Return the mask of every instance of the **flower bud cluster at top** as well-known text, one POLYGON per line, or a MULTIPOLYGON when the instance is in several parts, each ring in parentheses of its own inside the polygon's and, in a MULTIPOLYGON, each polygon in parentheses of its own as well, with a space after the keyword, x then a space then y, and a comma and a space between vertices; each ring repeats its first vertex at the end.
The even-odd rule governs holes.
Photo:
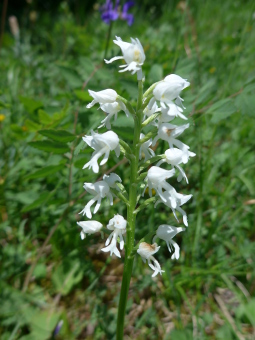
MULTIPOLYGON (((190 157, 194 157, 195 153, 191 152, 189 146, 177 139, 190 125, 187 123, 179 126, 171 123, 177 117, 187 121, 187 117, 183 113, 184 107, 179 93, 191 84, 178 75, 170 74, 161 81, 151 86, 143 96, 141 108, 143 112, 140 133, 139 152, 137 156, 141 162, 140 172, 151 166, 148 171, 141 176, 140 187, 144 187, 143 197, 148 187, 149 194, 152 198, 152 188, 156 192, 155 207, 161 203, 171 209, 178 223, 177 212, 181 214, 184 225, 188 228, 188 217, 182 206, 193 196, 178 193, 172 185, 166 181, 178 173, 177 181, 183 180, 188 184, 188 179, 181 165, 187 163, 190 157), (151 147, 156 146, 159 140, 167 141, 169 147, 163 155, 156 156, 151 147), (142 132, 144 128, 149 126, 156 128, 157 132, 153 134, 142 132), (159 166, 164 164, 171 169, 164 169, 159 166), (157 161, 156 165, 150 166, 157 161)), ((96 104, 106 113, 106 117, 102 120, 99 128, 106 127, 109 131, 100 134, 91 130, 91 136, 83 136, 83 141, 94 150, 90 161, 85 164, 83 168, 89 168, 95 173, 99 173, 99 167, 107 162, 111 151, 115 152, 118 158, 121 151, 130 162, 132 149, 126 142, 122 141, 116 133, 111 130, 111 117, 117 118, 118 113, 122 111, 129 117, 138 115, 127 100, 120 96, 112 89, 106 89, 98 92, 88 90, 93 100, 86 108, 90 108, 96 104)), ((93 197, 80 213, 91 219, 92 215, 91 208, 95 203, 93 215, 99 210, 103 198, 107 197, 111 205, 113 205, 113 197, 117 196, 130 207, 127 193, 119 176, 113 172, 108 175, 104 175, 102 180, 95 183, 84 183, 84 189, 93 197)), ((177 233, 185 230, 185 228, 162 224, 154 231, 153 245, 143 242, 137 243, 137 252, 153 271, 152 277, 163 272, 158 262, 153 255, 161 248, 154 242, 157 238, 165 240, 172 259, 178 259, 180 255, 180 248, 173 238, 177 233)), ((126 63, 119 72, 130 71, 137 74, 138 81, 143 82, 142 66, 145 60, 144 50, 139 40, 131 38, 131 43, 123 42, 121 38, 117 37, 114 43, 120 47, 122 54, 104 62, 111 63, 116 60, 123 59, 126 63)), ((127 222, 121 215, 117 214, 109 221, 107 228, 111 232, 105 243, 105 247, 102 251, 121 257, 117 242, 121 251, 124 247, 124 240, 123 236, 126 232, 127 222)), ((86 234, 91 234, 101 231, 103 225, 97 221, 88 220, 77 222, 82 229, 80 238, 84 239, 86 234)), ((137 212, 146 206, 146 201, 137 208, 137 212)), ((137 213, 132 210, 132 214, 137 213)))

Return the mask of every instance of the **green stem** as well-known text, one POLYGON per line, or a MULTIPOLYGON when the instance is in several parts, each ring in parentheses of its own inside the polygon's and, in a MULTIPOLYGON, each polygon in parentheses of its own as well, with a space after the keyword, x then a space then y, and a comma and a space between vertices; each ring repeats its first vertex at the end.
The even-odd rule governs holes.
POLYGON ((127 300, 129 288, 132 272, 134 257, 132 255, 131 257, 134 246, 135 227, 136 219, 136 214, 134 214, 137 202, 137 178, 138 174, 139 152, 140 147, 139 144, 141 130, 142 118, 142 114, 141 110, 143 93, 143 86, 142 81, 138 81, 138 97, 137 104, 136 113, 134 117, 134 135, 132 153, 133 156, 131 160, 130 167, 131 174, 130 175, 129 200, 129 205, 127 208, 127 223, 128 221, 126 247, 124 267, 120 296, 118 310, 117 325, 116 340, 123 340, 124 325, 126 309, 127 300))
POLYGON ((106 44, 104 54, 104 58, 102 59, 105 59, 108 51, 109 43, 111 35, 112 28, 113 24, 113 21, 110 21, 110 23, 108 31, 106 40, 106 44))

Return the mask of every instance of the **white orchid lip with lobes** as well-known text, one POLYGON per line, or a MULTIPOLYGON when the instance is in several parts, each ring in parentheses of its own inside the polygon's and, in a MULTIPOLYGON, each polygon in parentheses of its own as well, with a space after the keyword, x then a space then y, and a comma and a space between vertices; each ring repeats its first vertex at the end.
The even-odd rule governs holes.
POLYGON ((174 102, 170 102, 167 104, 166 104, 163 102, 161 102, 161 117, 160 115, 159 120, 161 123, 165 123, 173 120, 174 118, 179 117, 182 119, 187 120, 188 118, 184 115, 182 114, 183 110, 181 107, 177 106, 174 102))
POLYGON ((112 131, 108 131, 102 134, 99 134, 95 133, 92 129, 91 134, 93 136, 87 136, 83 137, 83 139, 89 146, 95 150, 92 155, 92 157, 90 161, 84 165, 83 169, 88 168, 86 167, 92 168, 93 172, 98 173, 99 171, 99 167, 97 162, 100 157, 104 155, 104 157, 100 163, 100 165, 102 165, 106 163, 109 157, 110 151, 114 150, 117 157, 119 157, 120 153, 119 139, 117 134, 116 133, 112 131))
POLYGON ((107 229, 112 230, 114 231, 110 234, 105 243, 106 247, 101 249, 101 251, 106 252, 110 252, 110 257, 114 253, 117 257, 121 257, 120 253, 117 247, 117 242, 119 237, 120 249, 122 250, 124 247, 124 240, 122 235, 126 233, 126 229, 127 221, 121 215, 117 214, 110 220, 107 226, 107 229))
POLYGON ((160 167, 154 166, 149 169, 147 177, 147 184, 149 188, 149 193, 151 197, 152 195, 152 189, 155 189, 157 193, 161 198, 163 200, 165 199, 163 195, 163 189, 170 192, 171 193, 173 187, 168 183, 165 180, 171 177, 175 174, 175 169, 169 170, 161 169, 160 167))
POLYGON ((192 195, 185 195, 177 193, 175 189, 173 187, 171 191, 172 192, 169 192, 165 191, 156 202, 155 207, 160 203, 162 203, 169 207, 172 211, 177 221, 178 222, 179 222, 178 218, 177 218, 175 210, 179 211, 182 214, 183 218, 183 222, 186 227, 188 227, 188 221, 186 212, 181 208, 182 205, 186 203, 190 198, 191 200, 192 195), (163 197, 164 199, 161 198, 163 197))
POLYGON ((165 151, 165 158, 164 158, 157 163, 157 167, 158 166, 165 162, 177 168, 180 172, 179 177, 178 175, 177 181, 180 182, 184 177, 185 179, 188 184, 188 179, 182 167, 178 165, 182 163, 185 164, 189 161, 189 157, 193 157, 197 154, 191 152, 187 149, 182 150, 175 148, 171 148, 165 151))
POLYGON ((119 111, 123 110, 127 116, 129 115, 128 111, 125 106, 124 103, 120 102, 115 102, 111 103, 108 103, 100 105, 100 107, 107 115, 107 117, 101 121, 102 124, 98 127, 100 128, 105 126, 107 129, 111 129, 111 125, 110 121, 113 116, 115 116, 115 120, 117 119, 117 115, 119 111))
POLYGON ((153 141, 152 146, 154 146, 159 139, 165 140, 169 143, 169 147, 173 149, 173 145, 177 146, 178 148, 182 149, 186 148, 189 149, 189 146, 186 145, 180 141, 175 138, 177 137, 183 133, 183 131, 189 127, 189 124, 187 124, 179 126, 168 123, 163 123, 158 126, 158 133, 156 137, 155 137, 153 141))
POLYGON ((93 107, 96 103, 103 104, 111 103, 115 102, 118 96, 117 92, 115 90, 109 89, 108 89, 101 91, 97 92, 90 90, 88 90, 89 94, 94 98, 92 102, 86 106, 89 108, 93 107))
POLYGON ((154 88, 153 93, 156 99, 162 102, 166 103, 170 103, 175 99, 179 98, 179 94, 180 94, 182 90, 189 86, 191 84, 185 79, 184 79, 177 75, 173 74, 170 75, 166 77, 165 77, 163 81, 156 85, 155 90, 154 88))
POLYGON ((100 231, 101 230, 103 226, 100 222, 91 220, 89 221, 80 221, 76 223, 82 228, 82 232, 81 230, 80 234, 82 241, 86 236, 86 234, 90 235, 100 231))
MULTIPOLYGON (((139 155, 139 159, 143 158, 142 157, 142 154, 144 154, 144 160, 145 162, 152 157, 156 155, 155 154, 153 150, 150 147, 152 143, 152 141, 150 138, 149 140, 141 145, 139 155)), ((144 134, 142 132, 140 135, 140 139, 144 138, 144 134)))
POLYGON ((159 250, 160 246, 156 246, 158 245, 155 243, 151 245, 145 242, 141 242, 137 251, 137 253, 141 256, 144 263, 147 261, 150 268, 154 270, 154 272, 151 277, 154 277, 159 273, 161 276, 164 271, 165 270, 162 270, 160 265, 153 255, 154 254, 159 250))
POLYGON ((172 239, 176 234, 180 232, 185 231, 185 228, 179 227, 177 228, 173 226, 167 225, 160 225, 157 230, 156 232, 156 236, 154 237, 153 242, 154 242, 157 237, 165 241, 167 245, 169 252, 173 252, 172 251, 174 247, 174 252, 171 258, 173 259, 177 259, 178 260, 180 256, 180 248, 178 244, 174 241, 172 239))
POLYGON ((82 211, 79 213, 87 216, 87 218, 92 218, 91 210, 91 206, 96 202, 96 205, 94 210, 94 214, 98 211, 101 204, 101 199, 105 197, 109 198, 110 204, 111 205, 113 205, 113 196, 110 190, 110 188, 115 188, 116 184, 115 182, 121 182, 120 178, 117 174, 111 173, 109 176, 105 175, 102 181, 99 181, 93 184, 94 183, 84 183, 84 189, 92 195, 94 196, 86 205, 82 211))

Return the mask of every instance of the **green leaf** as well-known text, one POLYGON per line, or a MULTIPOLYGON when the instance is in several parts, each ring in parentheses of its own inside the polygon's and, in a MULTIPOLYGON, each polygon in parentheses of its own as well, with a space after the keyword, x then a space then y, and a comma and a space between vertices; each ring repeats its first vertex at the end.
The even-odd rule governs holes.
POLYGON ((79 99, 86 102, 91 102, 93 98, 91 97, 87 91, 77 90, 74 91, 74 92, 78 99, 79 99))
POLYGON ((192 333, 190 330, 180 330, 174 329, 169 335, 169 333, 165 335, 164 340, 189 340, 193 338, 192 333))
POLYGON ((55 286, 57 291, 61 293, 62 295, 66 295, 70 292, 74 285, 81 281, 82 277, 83 277, 83 273, 80 269, 80 264, 77 259, 74 261, 67 261, 59 265, 52 275, 52 280, 55 286))
POLYGON ((23 178, 27 180, 30 179, 41 178, 46 177, 59 171, 62 169, 63 169, 63 165, 57 165, 55 166, 48 166, 36 171, 31 174, 28 175, 23 178))
POLYGON ((58 154, 62 154, 70 151, 69 147, 66 145, 61 143, 53 142, 49 140, 45 140, 43 141, 29 142, 28 145, 30 145, 32 147, 43 151, 50 152, 58 154))
POLYGON ((39 263, 39 265, 38 263, 34 269, 33 274, 33 276, 36 278, 42 278, 46 277, 47 272, 46 265, 43 263, 39 263))
POLYGON ((7 104, 0 100, 0 108, 10 108, 10 104, 7 104))
POLYGON ((41 125, 34 122, 34 121, 28 119, 26 120, 25 121, 25 127, 30 131, 38 131, 41 127, 41 125))
POLYGON ((255 118, 255 97, 254 93, 253 95, 249 93, 243 92, 245 93, 242 93, 238 96, 237 96, 235 100, 235 104, 242 114, 255 118))
POLYGON ((247 304, 241 304, 238 308, 236 313, 239 318, 240 318, 245 315, 253 326, 255 327, 255 298, 251 298, 250 301, 249 300, 247 304))
POLYGON ((70 87, 73 88, 81 87, 83 83, 78 74, 74 69, 61 65, 57 65, 60 69, 61 75, 67 82, 70 87))
POLYGON ((237 111, 236 107, 235 107, 233 99, 227 98, 229 99, 224 99, 219 101, 214 104, 208 109, 207 113, 212 114, 211 122, 213 123, 217 123, 222 120, 228 117, 237 111))
POLYGON ((52 118, 43 110, 39 109, 38 113, 39 119, 40 122, 45 125, 50 124, 52 122, 52 118))
POLYGON ((7 196, 8 200, 17 201, 23 204, 27 204, 26 205, 33 203, 38 197, 38 193, 33 191, 34 190, 28 190, 30 191, 19 192, 17 193, 9 191, 6 192, 6 198, 7 196))
POLYGON ((216 87, 216 83, 215 79, 211 79, 205 83, 200 89, 198 93, 197 97, 195 101, 196 106, 203 103, 203 104, 209 100, 214 95, 216 87))
POLYGON ((161 65, 159 64, 154 64, 151 68, 148 76, 151 82, 156 82, 162 79, 163 77, 163 69, 161 65))
MULTIPOLYGON (((39 311, 34 310, 34 312, 31 316, 27 321, 31 329, 31 334, 30 332, 31 338, 32 339, 41 340, 45 340, 49 339, 55 328, 60 317, 60 314, 55 312, 53 314, 53 310, 49 310, 39 311)), ((25 337, 22 338, 25 339, 25 337)))
POLYGON ((48 199, 51 195, 51 193, 47 192, 45 192, 41 194, 39 198, 32 203, 24 207, 21 211, 21 212, 25 212, 30 211, 36 208, 37 208, 47 201, 48 199))
POLYGON ((75 147, 74 154, 76 157, 80 152, 80 151, 86 147, 86 144, 82 139, 79 144, 75 147))
POLYGON ((65 130, 58 130, 49 129, 45 130, 39 130, 38 132, 42 135, 51 139, 55 141, 61 142, 65 143, 73 141, 76 137, 76 136, 69 132, 65 130))
POLYGON ((43 103, 41 101, 37 101, 33 99, 28 97, 24 97, 20 96, 19 98, 20 102, 24 105, 25 109, 31 114, 38 109, 43 107, 43 103))

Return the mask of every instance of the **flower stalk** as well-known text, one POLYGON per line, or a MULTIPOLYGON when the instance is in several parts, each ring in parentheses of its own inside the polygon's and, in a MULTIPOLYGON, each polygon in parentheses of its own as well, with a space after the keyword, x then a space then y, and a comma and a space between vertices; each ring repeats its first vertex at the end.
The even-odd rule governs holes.
POLYGON ((177 174, 178 183, 183 179, 188 183, 187 176, 180 164, 186 164, 190 158, 196 155, 188 149, 190 147, 177 139, 190 124, 178 126, 170 123, 176 116, 187 121, 187 117, 183 115, 181 91, 189 86, 189 82, 177 75, 173 74, 154 84, 143 95, 143 77, 142 66, 145 60, 145 54, 139 39, 131 39, 131 43, 125 42, 118 36, 113 42, 121 48, 123 56, 118 56, 104 61, 108 64, 120 59, 124 59, 126 65, 120 65, 120 72, 129 71, 133 74, 137 72, 138 90, 137 104, 135 110, 128 100, 119 95, 114 89, 108 89, 97 92, 89 90, 89 94, 94 99, 87 106, 90 110, 96 103, 106 115, 98 129, 105 126, 108 131, 102 134, 92 131, 90 136, 83 137, 84 142, 94 149, 91 159, 84 165, 84 169, 91 168, 94 173, 98 173, 113 152, 119 157, 120 153, 126 157, 129 162, 129 188, 126 190, 120 177, 116 173, 105 174, 102 180, 95 183, 84 183, 84 188, 92 197, 81 212, 81 213, 91 220, 78 222, 82 230, 80 235, 83 240, 86 234, 92 234, 105 231, 109 236, 102 251, 120 258, 125 245, 125 255, 123 275, 118 308, 116 339, 123 340, 124 326, 128 294, 132 273, 134 258, 137 253, 152 271, 152 277, 165 273, 155 255, 162 246, 155 243, 156 239, 165 241, 171 256, 171 260, 178 260, 181 254, 179 245, 172 238, 177 234, 187 229, 166 224, 161 225, 154 231, 149 230, 140 241, 135 242, 135 235, 136 217, 138 213, 153 203, 155 208, 160 202, 173 212, 175 219, 179 224, 178 215, 182 215, 183 224, 188 228, 188 217, 182 206, 193 196, 178 193, 170 183, 177 174), (102 200, 107 199, 112 206, 114 197, 118 197, 127 207, 127 219, 118 214, 110 219, 106 230, 101 223, 90 218, 99 210, 102 200), (129 144, 121 139, 111 128, 111 120, 116 118, 121 111, 134 120, 133 143, 129 144), (157 144, 161 140, 168 141, 169 149, 159 156, 151 147, 157 144), (140 199, 145 193, 151 196, 140 203, 140 199), (167 169, 159 167, 162 163, 167 169), (147 243, 152 240, 153 244, 147 243))
POLYGON ((130 255, 133 253, 134 243, 135 229, 136 217, 135 210, 137 202, 137 180, 139 157, 139 143, 141 130, 142 120, 142 115, 140 110, 142 103, 143 91, 143 87, 142 80, 138 80, 138 97, 137 104, 136 113, 134 117, 134 135, 132 152, 133 156, 131 160, 130 167, 131 174, 130 175, 129 201, 129 205, 127 208, 127 223, 128 221, 127 234, 126 249, 124 267, 121 289, 119 302, 117 322, 117 335, 116 339, 119 340, 123 339, 124 325, 124 321, 125 317, 127 300, 129 288, 132 272, 134 257, 130 255))

